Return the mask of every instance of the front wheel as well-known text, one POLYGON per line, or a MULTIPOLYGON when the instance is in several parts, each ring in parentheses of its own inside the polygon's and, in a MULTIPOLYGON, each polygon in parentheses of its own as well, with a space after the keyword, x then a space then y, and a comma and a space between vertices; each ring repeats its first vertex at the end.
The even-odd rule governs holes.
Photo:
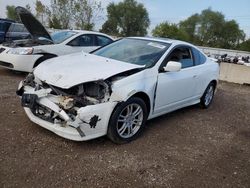
POLYGON ((135 97, 133 97, 122 103, 117 107, 115 108, 109 122, 108 131, 107 136, 114 142, 118 144, 121 144, 129 142, 135 139, 139 136, 143 129, 145 125, 145 123, 147 119, 147 108, 145 103, 142 99, 135 97))
POLYGON ((214 83, 210 83, 206 89, 203 95, 200 100, 200 105, 201 103, 202 108, 208 108, 212 102, 212 101, 214 97, 215 88, 215 84, 214 83))

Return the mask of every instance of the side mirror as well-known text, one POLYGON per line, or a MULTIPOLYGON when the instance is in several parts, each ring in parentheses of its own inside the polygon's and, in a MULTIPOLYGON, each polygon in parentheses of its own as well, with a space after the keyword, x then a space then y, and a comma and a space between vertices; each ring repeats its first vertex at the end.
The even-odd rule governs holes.
POLYGON ((169 61, 166 66, 163 67, 164 72, 177 72, 181 70, 181 63, 179 62, 173 61, 169 61))

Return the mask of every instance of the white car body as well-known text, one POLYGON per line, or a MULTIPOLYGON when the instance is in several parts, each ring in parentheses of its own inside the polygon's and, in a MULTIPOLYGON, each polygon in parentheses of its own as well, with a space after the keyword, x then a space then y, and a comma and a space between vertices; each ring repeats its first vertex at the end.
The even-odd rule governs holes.
POLYGON ((63 30, 53 33, 50 35, 43 25, 32 15, 29 11, 22 7, 16 7, 16 12, 19 16, 22 22, 31 35, 31 39, 24 40, 10 41, 5 43, 0 46, 0 66, 9 69, 26 72, 30 72, 39 64, 45 60, 48 59, 59 56, 78 52, 82 51, 89 52, 109 43, 113 42, 113 39, 107 35, 102 33, 89 31, 79 30, 63 30))
POLYGON ((238 57, 238 59, 237 64, 244 65, 245 61, 241 58, 243 57, 238 57))
MULTIPOLYGON (((133 96, 141 96, 147 105, 148 109, 148 115, 147 119, 151 119, 169 112, 191 105, 198 104, 207 87, 212 82, 217 83, 219 72, 219 65, 208 58, 197 48, 191 44, 176 40, 138 37, 132 37, 127 39, 145 40, 149 41, 149 44, 155 42, 160 42, 170 46, 151 68, 143 68, 144 66, 127 63, 120 61, 91 54, 81 52, 48 60, 37 67, 33 73, 35 86, 31 84, 20 83, 19 87, 19 91, 23 90, 23 94, 35 94, 37 97, 35 102, 51 110, 63 120, 63 122, 50 122, 43 119, 34 114, 30 108, 26 106, 24 108, 26 113, 30 120, 62 137, 76 141, 81 141, 93 139, 107 134, 110 118, 116 106, 126 101, 133 96), (110 89, 110 93, 106 92, 103 101, 92 105, 87 105, 76 109, 77 113, 73 118, 67 113, 67 106, 72 105, 72 98, 51 93, 51 87, 38 86, 43 84, 66 90, 80 84, 91 83, 93 82, 105 82, 110 89), (172 66, 170 72, 159 72, 159 68, 163 62, 175 48, 181 46, 194 49, 205 57, 205 62, 202 64, 182 69, 178 72, 178 66, 172 66), (97 118, 94 125, 89 123, 93 117, 97 118), (122 74, 135 70, 135 73, 122 74)), ((173 65, 179 65, 174 62, 173 65)))
POLYGON ((209 59, 215 62, 218 62, 218 59, 211 57, 209 57, 209 59))
POLYGON ((94 50, 102 46, 97 45, 95 46, 73 46, 69 45, 69 43, 78 37, 85 36, 85 35, 100 36, 104 37, 113 41, 113 39, 107 35, 97 32, 87 31, 73 30, 69 30, 71 31, 76 33, 76 34, 62 42, 63 43, 56 44, 42 45, 27 47, 14 47, 16 48, 0 45, 0 49, 2 49, 0 52, 0 66, 17 71, 30 72, 32 71, 39 59, 44 57, 44 55, 51 55, 55 57, 58 56, 74 53, 83 51, 85 52, 89 52, 94 50), (14 54, 9 52, 14 49, 32 49, 32 53, 30 54, 14 54))

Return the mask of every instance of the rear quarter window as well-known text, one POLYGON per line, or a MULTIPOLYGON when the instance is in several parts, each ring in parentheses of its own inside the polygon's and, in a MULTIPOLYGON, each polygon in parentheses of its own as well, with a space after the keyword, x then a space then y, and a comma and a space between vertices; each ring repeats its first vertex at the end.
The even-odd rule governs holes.
POLYGON ((194 48, 192 48, 193 53, 195 61, 195 65, 200 65, 205 63, 206 61, 206 56, 204 55, 198 50, 194 48))
POLYGON ((113 42, 112 40, 104 36, 99 36, 98 34, 97 39, 98 46, 104 46, 113 42))
POLYGON ((204 64, 205 63, 207 58, 206 57, 205 55, 200 52, 199 52, 201 64, 204 64))

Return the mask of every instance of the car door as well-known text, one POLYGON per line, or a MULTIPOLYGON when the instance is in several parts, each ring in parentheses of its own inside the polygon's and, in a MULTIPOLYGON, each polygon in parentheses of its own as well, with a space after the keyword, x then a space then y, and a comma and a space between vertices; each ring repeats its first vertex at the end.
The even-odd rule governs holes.
POLYGON ((195 68, 197 73, 196 92, 195 94, 201 96, 204 92, 204 91, 207 86, 209 79, 208 81, 209 70, 209 66, 210 65, 206 64, 207 59, 205 55, 201 53, 198 49, 192 48, 193 53, 195 62, 195 68))
POLYGON ((179 46, 172 50, 165 60, 161 66, 159 70, 157 86, 156 91, 155 100, 154 113, 158 113, 171 111, 179 108, 186 105, 195 98, 197 72, 195 68, 194 60, 192 52, 190 46, 179 46), (176 61, 181 63, 182 67, 180 71, 176 72, 167 72, 161 71, 163 66, 164 66, 170 61, 176 61))
POLYGON ((70 41, 70 42, 66 44, 65 49, 64 51, 69 54, 69 53, 73 53, 82 51, 86 52, 90 52, 97 48, 98 48, 96 41, 96 36, 92 34, 83 34, 70 41))
POLYGON ((15 23, 11 24, 11 26, 7 34, 9 39, 14 40, 18 40, 25 39, 29 38, 29 34, 27 30, 24 26, 23 24, 18 24, 15 23))

